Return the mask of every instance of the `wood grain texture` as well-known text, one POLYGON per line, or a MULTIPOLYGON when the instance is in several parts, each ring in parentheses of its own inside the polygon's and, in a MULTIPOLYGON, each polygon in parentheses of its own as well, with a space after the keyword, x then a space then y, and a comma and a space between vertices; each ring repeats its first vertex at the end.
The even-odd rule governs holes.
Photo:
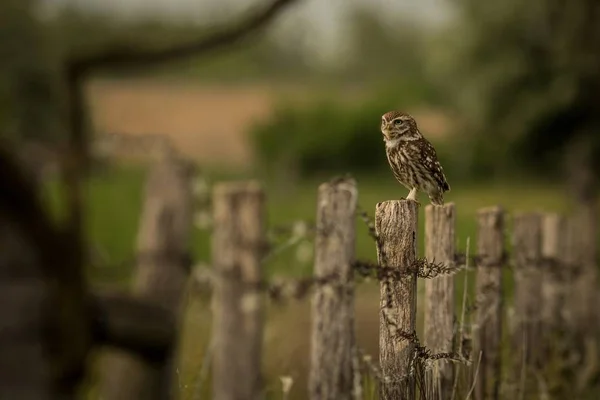
MULTIPOLYGON (((449 353, 454 351, 454 276, 446 275, 425 280, 425 293, 426 303, 424 324, 425 328, 424 344, 433 354, 440 353, 449 353)), ((453 265, 455 257, 455 225, 456 217, 454 203, 449 203, 441 207, 429 205, 425 208, 425 256, 428 261, 453 265)), ((439 399, 450 399, 452 395, 453 377, 453 364, 446 360, 438 360, 428 373, 426 383, 428 398, 439 399)))
POLYGON ((564 263, 566 251, 566 226, 567 220, 562 216, 555 213, 544 214, 542 221, 542 238, 541 251, 543 262, 542 295, 542 307, 541 312, 543 325, 552 330, 556 329, 561 323, 563 311, 565 290, 563 267, 560 265, 564 263))
POLYGON ((542 336, 540 339, 542 347, 540 354, 540 364, 547 364, 553 356, 557 343, 561 339, 563 329, 565 325, 565 297, 569 288, 570 275, 565 268, 565 262, 567 258, 567 245, 568 239, 567 218, 555 213, 547 213, 542 218, 542 241, 541 245, 542 265, 541 298, 541 308, 540 312, 542 336))
POLYGON ((577 361, 565 366, 564 373, 575 377, 575 381, 570 385, 576 396, 580 395, 598 373, 600 366, 598 362, 600 358, 598 328, 598 300, 597 243, 597 219, 598 215, 596 207, 591 208, 583 207, 575 210, 574 214, 567 218, 567 228, 564 267, 566 274, 566 286, 563 309, 563 320, 564 342, 568 343, 568 357, 577 361))
POLYGON ((355 349, 353 262, 355 250, 355 217, 358 195, 355 180, 349 179, 321 184, 318 190, 315 249, 315 276, 325 278, 336 276, 331 284, 316 288, 312 301, 312 330, 311 367, 309 377, 309 391, 311 400, 338 400, 361 398, 360 385, 355 388, 356 380, 360 384, 359 371, 355 370, 353 353, 355 349))
POLYGON ((413 335, 416 328, 416 301, 417 277, 416 270, 410 272, 416 259, 417 246, 418 206, 415 201, 405 200, 403 201, 387 201, 377 204, 375 222, 376 230, 379 240, 377 252, 380 265, 405 271, 407 275, 402 279, 393 281, 381 281, 380 286, 380 355, 379 353, 381 372, 386 379, 379 385, 379 398, 383 400, 392 399, 415 399, 415 377, 411 370, 415 347, 412 341, 404 339, 400 335, 413 335))
POLYGON ((513 375, 515 382, 519 382, 518 388, 525 390, 530 386, 531 380, 536 378, 529 375, 533 368, 537 368, 540 362, 542 329, 541 331, 542 287, 543 274, 541 265, 542 235, 542 215, 537 213, 518 213, 513 218, 512 253, 514 272, 514 296, 513 300, 514 314, 511 336, 513 375))
POLYGON ((503 297, 502 270, 504 263, 504 210, 500 207, 495 206, 478 210, 478 222, 477 253, 478 257, 476 283, 476 303, 477 307, 474 331, 474 348, 473 359, 478 360, 481 354, 481 363, 475 366, 477 373, 475 389, 475 396, 477 400, 499 399, 501 360, 500 352, 502 328, 503 297))
POLYGON ((595 305, 598 299, 597 243, 598 227, 598 214, 597 207, 588 208, 582 207, 576 210, 573 216, 568 219, 568 231, 569 231, 567 252, 569 255, 567 263, 578 271, 572 276, 571 287, 568 298, 569 322, 574 333, 582 340, 587 336, 594 336, 598 330, 597 312, 595 305))
MULTIPOLYGON (((191 190, 191 181, 193 177, 193 168, 187 163, 174 159, 165 159, 152 170, 146 184, 144 201, 137 241, 138 260, 133 282, 133 296, 166 308, 177 318, 181 310, 180 304, 188 276, 188 257, 193 209, 193 200, 191 190)), ((150 399, 177 398, 177 391, 172 384, 175 372, 174 366, 177 343, 172 343, 171 349, 164 360, 152 363, 130 354, 108 354, 104 361, 102 387, 102 397, 113 400, 139 398, 150 399)))
POLYGON ((213 359, 213 400, 250 400, 260 398, 262 391, 261 354, 262 350, 263 316, 262 298, 258 288, 262 278, 261 263, 265 248, 265 197, 261 186, 257 182, 226 182, 215 187, 213 197, 213 217, 214 225, 212 241, 212 260, 215 271, 215 281, 213 295, 213 330, 212 335, 214 348, 213 359))

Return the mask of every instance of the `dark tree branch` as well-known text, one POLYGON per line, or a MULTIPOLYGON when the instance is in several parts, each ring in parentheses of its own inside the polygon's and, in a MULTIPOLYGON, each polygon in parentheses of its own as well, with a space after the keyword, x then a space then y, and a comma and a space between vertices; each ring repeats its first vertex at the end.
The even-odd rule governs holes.
POLYGON ((33 180, 25 172, 15 157, 4 143, 0 143, 0 194, 0 212, 13 221, 22 233, 26 237, 40 250, 42 265, 46 276, 55 277, 60 273, 53 268, 60 268, 62 263, 56 263, 64 254, 60 251, 62 234, 55 226, 46 211, 41 202, 33 180))
POLYGON ((84 281, 77 281, 77 274, 83 276, 83 264, 78 263, 77 255, 79 251, 62 229, 56 225, 40 200, 39 193, 34 181, 26 173, 15 157, 4 144, 0 144, 0 214, 13 222, 15 227, 34 247, 39 257, 42 274, 51 287, 50 294, 51 306, 61 311, 51 315, 46 347, 53 360, 53 379, 59 392, 66 393, 73 387, 72 383, 80 378, 84 367, 85 357, 91 343, 89 334, 84 281))
POLYGON ((174 314, 165 307, 139 299, 133 297, 128 294, 106 293, 99 292, 94 295, 92 304, 93 326, 94 338, 97 343, 122 349, 133 352, 140 357, 151 362, 163 362, 169 353, 176 336, 176 319, 174 314))
POLYGON ((162 63, 207 52, 231 44, 256 32, 271 21, 288 6, 298 0, 273 0, 269 5, 242 21, 231 24, 206 37, 199 40, 162 49, 148 49, 140 50, 137 44, 118 44, 111 48, 93 55, 73 58, 69 63, 69 68, 73 70, 76 75, 82 75, 91 70, 96 70, 110 67, 115 68, 128 66, 133 67, 162 63))

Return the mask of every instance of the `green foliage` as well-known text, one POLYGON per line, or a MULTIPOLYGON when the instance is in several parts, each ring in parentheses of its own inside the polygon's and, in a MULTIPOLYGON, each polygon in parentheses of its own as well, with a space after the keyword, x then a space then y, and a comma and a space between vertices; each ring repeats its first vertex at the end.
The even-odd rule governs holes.
POLYGON ((55 72, 54 55, 50 46, 46 27, 35 15, 36 1, 6 0, 0 3, 0 84, 0 137, 13 141, 24 139, 46 140, 56 136, 58 129, 59 102, 57 100, 57 84, 55 72))
POLYGON ((382 93, 365 102, 356 105, 327 100, 301 107, 286 105, 279 106, 270 119, 256 124, 251 128, 251 136, 255 151, 264 168, 268 171, 278 171, 288 169, 302 176, 311 176, 315 174, 339 174, 381 170, 388 167, 379 127, 381 115, 385 112, 396 108, 422 102, 427 94, 418 87, 407 87, 394 93, 382 93), (402 93, 403 101, 397 93, 402 93))
POLYGON ((428 63, 435 66, 440 85, 445 87, 449 103, 457 107, 467 119, 471 140, 477 142, 477 147, 489 153, 498 148, 500 157, 495 157, 492 169, 498 173, 522 171, 526 168, 546 176, 558 173, 563 162, 565 149, 582 138, 588 140, 593 158, 600 167, 600 137, 596 133, 600 128, 600 111, 596 97, 600 86, 600 53, 597 48, 600 37, 600 26, 594 19, 598 9, 595 0, 580 0, 569 2, 558 2, 554 0, 536 0, 530 1, 512 0, 498 3, 482 2, 475 0, 460 0, 455 2, 458 11, 455 23, 439 36, 436 58, 428 63))
POLYGON ((381 10, 357 4, 352 7, 349 23, 350 28, 346 44, 350 53, 347 62, 336 64, 341 67, 335 72, 345 79, 355 79, 373 81, 380 81, 395 85, 403 81, 409 81, 422 83, 426 81, 424 70, 425 43, 427 39, 427 30, 411 19, 401 18, 392 24, 382 18, 381 10))

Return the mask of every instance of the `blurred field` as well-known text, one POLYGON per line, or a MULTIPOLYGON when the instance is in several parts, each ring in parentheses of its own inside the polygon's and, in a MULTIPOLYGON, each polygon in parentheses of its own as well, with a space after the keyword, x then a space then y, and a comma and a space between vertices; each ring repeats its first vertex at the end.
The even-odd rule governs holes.
MULTIPOLYGON (((178 150, 204 164, 225 166, 234 169, 251 165, 254 159, 247 135, 248 128, 255 121, 267 118, 273 113, 274 106, 284 101, 291 104, 301 104, 323 98, 331 98, 344 102, 356 102, 364 98, 367 92, 359 86, 329 87, 273 82, 269 81, 230 85, 189 80, 130 79, 126 80, 98 80, 91 83, 88 88, 92 117, 95 131, 99 134, 115 133, 133 135, 158 134, 167 136, 178 150)), ((430 109, 412 109, 411 113, 415 115, 423 131, 430 137, 442 136, 448 131, 449 119, 441 113, 430 109)), ((373 124, 373 133, 378 134, 378 119, 373 124)))

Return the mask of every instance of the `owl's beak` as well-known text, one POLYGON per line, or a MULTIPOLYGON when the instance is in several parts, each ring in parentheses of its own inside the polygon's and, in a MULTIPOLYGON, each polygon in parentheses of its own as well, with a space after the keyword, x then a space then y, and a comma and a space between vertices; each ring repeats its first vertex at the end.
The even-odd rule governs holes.
POLYGON ((390 140, 391 138, 388 126, 387 125, 383 125, 381 129, 382 133, 383 133, 384 137, 386 140, 390 140))

